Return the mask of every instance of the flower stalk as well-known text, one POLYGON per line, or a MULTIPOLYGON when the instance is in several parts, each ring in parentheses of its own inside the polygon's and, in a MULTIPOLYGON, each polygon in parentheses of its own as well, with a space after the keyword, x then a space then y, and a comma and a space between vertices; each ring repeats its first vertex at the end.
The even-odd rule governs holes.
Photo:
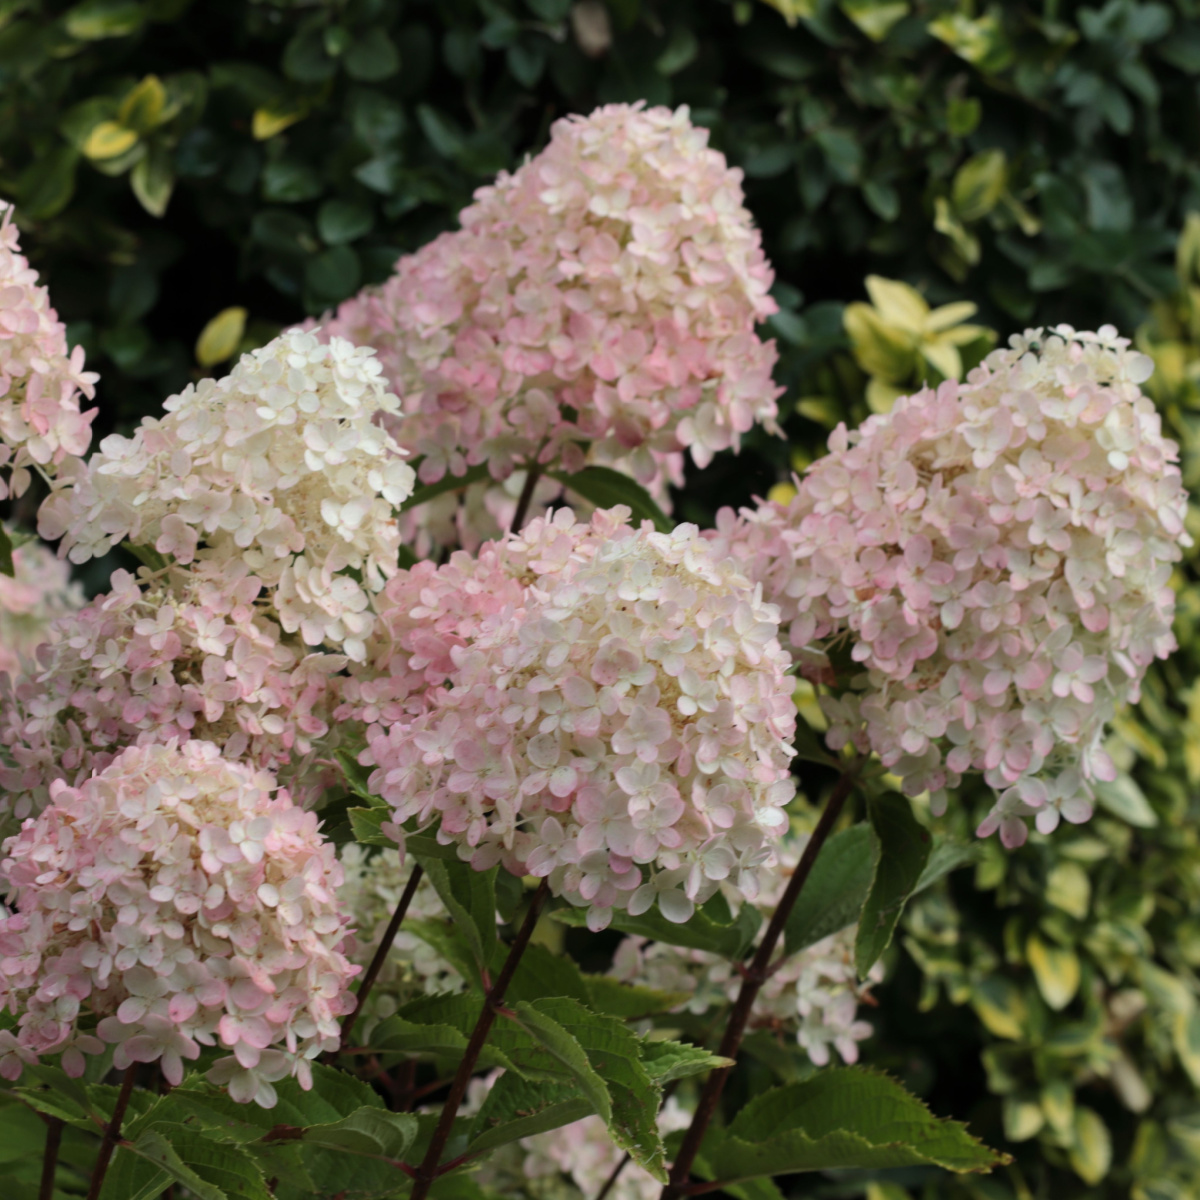
POLYGON ((339 1050, 344 1050, 350 1044, 350 1035, 386 960, 423 875, 423 868, 418 864, 414 864, 411 874, 357 993, 355 1007, 344 1019, 341 1031, 341 1044, 339 1050))
MULTIPOLYGON (((856 781, 861 761, 856 759, 840 776, 750 964, 742 973, 742 983, 717 1054, 732 1061, 737 1057, 755 999, 772 972, 772 959, 789 917, 807 881, 819 853, 832 832, 856 781)), ((660 1200, 676 1200, 687 1193, 690 1172, 731 1071, 731 1066, 717 1069, 710 1073, 701 1094, 691 1125, 685 1134, 660 1200)))
POLYGON ((114 1109, 104 1135, 94 1168, 86 1200, 99 1200, 105 1177, 118 1141, 120 1137, 123 1120, 132 1092, 137 1072, 137 1064, 133 1063, 125 1071, 114 1109))
POLYGON ((438 1168, 456 1117, 483 1047, 502 1005, 506 993, 536 925, 549 891, 548 881, 543 880, 532 897, 529 908, 499 974, 485 995, 483 1006, 445 1102, 424 1159, 414 1173, 415 1180, 409 1200, 425 1200, 433 1181, 442 1173, 438 1168))

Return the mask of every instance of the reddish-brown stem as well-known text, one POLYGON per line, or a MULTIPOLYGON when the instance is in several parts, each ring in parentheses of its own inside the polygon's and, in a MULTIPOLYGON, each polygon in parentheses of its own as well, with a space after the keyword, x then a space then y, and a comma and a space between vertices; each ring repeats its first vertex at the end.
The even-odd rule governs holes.
MULTIPOLYGON (((859 765, 857 761, 843 772, 830 796, 783 895, 773 914, 753 959, 742 975, 742 982, 718 1051, 718 1055, 732 1060, 737 1057, 754 1002, 763 984, 771 975, 771 960, 795 903, 803 889, 818 855, 833 829, 855 782, 859 765)), ((732 1066, 711 1071, 702 1090, 695 1114, 671 1169, 669 1180, 662 1193, 661 1200, 674 1200, 686 1194, 691 1169, 713 1116, 732 1066)))
POLYGON ((44 1148, 42 1172, 38 1196, 40 1200, 53 1200, 58 1154, 65 1122, 57 1118, 49 1117, 46 1122, 47 1128, 44 1148))
POLYGON ((526 477, 510 529, 511 534, 519 532, 522 528, 532 500, 535 488, 541 474, 541 467, 535 460, 528 464, 526 477))
POLYGON ((499 974, 484 998, 483 1006, 457 1071, 422 1163, 415 1171, 415 1181, 409 1200, 425 1200, 433 1181, 438 1177, 440 1160, 450 1136, 456 1116, 483 1048, 521 958, 527 946, 549 891, 548 881, 543 880, 532 897, 529 908, 499 974))
POLYGON ((104 1134, 93 1171, 87 1200, 98 1200, 103 1186, 104 1179, 121 1132, 122 1123, 133 1089, 138 1064, 134 1063, 129 1066, 124 1074, 113 1112, 104 1134))
POLYGON ((627 1151, 621 1158, 610 1173, 603 1186, 594 1200, 605 1200, 609 1193, 615 1185, 624 1168, 631 1161, 631 1157, 627 1151))
POLYGON ((358 1017, 385 963, 393 943, 423 875, 421 864, 414 864, 411 874, 358 991, 354 1010, 345 1019, 342 1026, 340 1048, 344 1048, 349 1045, 349 1038, 358 1017))

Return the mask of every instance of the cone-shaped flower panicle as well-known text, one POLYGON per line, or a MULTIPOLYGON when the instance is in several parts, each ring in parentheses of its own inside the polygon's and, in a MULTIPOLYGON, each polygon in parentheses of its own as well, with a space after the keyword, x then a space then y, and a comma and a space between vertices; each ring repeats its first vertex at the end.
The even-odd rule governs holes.
POLYGON ((512 174, 503 173, 461 213, 461 227, 400 260, 391 280, 344 303, 328 330, 377 350, 406 413, 401 442, 422 457, 419 474, 426 484, 486 461, 497 480, 536 455, 577 468, 584 460, 576 442, 591 443, 598 463, 629 454, 632 473, 645 482, 660 478, 664 457, 686 448, 701 466, 760 421, 773 429, 779 390, 771 380, 776 348, 755 335, 755 324, 777 309, 768 292, 774 278, 742 195, 742 174, 707 144, 708 132, 691 124, 688 111, 617 104, 555 122, 548 147, 512 174))
POLYGON ((822 671, 820 649, 848 642, 861 673, 839 698, 824 697, 831 748, 852 738, 901 776, 908 794, 932 791, 936 808, 967 771, 980 771, 1000 796, 978 832, 999 832, 1006 846, 1022 844, 1029 815, 1043 832, 1091 816, 1094 783, 1114 778, 1114 766, 1101 745, 1106 725, 1119 705, 1136 700, 1147 665, 1174 649, 1172 565, 1191 542, 1184 528, 1186 501, 1174 443, 1163 436, 1160 416, 1139 387, 1153 367, 1109 326, 1092 335, 1063 327, 1015 336, 959 384, 951 382, 906 398, 850 434, 840 426, 830 438, 830 453, 810 468, 790 506, 768 504, 739 518, 724 512, 715 538, 780 607, 801 667, 822 671))
POLYGON ((50 480, 64 464, 72 464, 88 450, 96 410, 80 411, 80 397, 93 398, 96 374, 85 371, 83 348, 68 349, 65 328, 50 304, 47 288, 38 284, 38 276, 20 252, 18 232, 10 205, 0 200, 0 500, 23 494, 32 479, 31 468, 36 467, 50 480))
POLYGON ((657 901, 666 917, 681 922, 727 878, 749 895, 787 824, 783 808, 794 794, 788 768, 795 715, 776 614, 731 562, 718 558, 694 526, 682 525, 668 535, 628 526, 628 509, 598 510, 586 525, 564 510, 480 551, 477 559, 458 552, 441 568, 426 562, 393 577, 381 599, 381 630, 370 667, 348 683, 346 713, 367 721, 371 787, 393 807, 396 823, 439 824, 439 836, 480 869, 501 861, 512 871, 549 877, 553 891, 588 909, 592 927, 604 927, 615 907, 643 913, 657 901))
POLYGON ((39 542, 30 540, 13 551, 14 576, 10 577, 0 574, 0 673, 8 673, 14 680, 34 667, 36 648, 48 639, 51 625, 56 618, 79 609, 84 603, 83 591, 78 583, 70 581, 69 566, 39 542))
POLYGON ((339 1017, 353 1007, 348 920, 335 899, 343 875, 333 847, 320 836, 317 817, 294 806, 271 774, 224 760, 216 745, 196 741, 128 749, 77 789, 55 783, 52 805, 5 843, 0 879, 16 912, 0 921, 0 1005, 18 1019, 16 1029, 0 1034, 0 1075, 14 1080, 27 1062, 59 1052, 68 1074, 82 1073, 85 1055, 116 1045, 115 1063, 159 1062, 169 1083, 181 1082, 184 1059, 197 1059, 203 1045, 230 1051, 209 1072, 236 1099, 270 1107, 276 1099, 272 1083, 291 1075, 310 1087, 312 1058, 338 1045, 339 1017))
POLYGON ((82 781, 129 745, 196 738, 216 743, 227 757, 277 771, 297 802, 312 808, 338 773, 329 763, 340 732, 332 717, 346 656, 306 651, 296 639, 286 637, 264 596, 263 582, 235 559, 226 563, 202 561, 137 580, 126 571, 113 572, 110 591, 51 626, 36 669, 27 673, 0 703, 0 811, 23 818, 46 807, 53 780, 82 781))
POLYGON ((359 657, 371 623, 368 598, 394 569, 400 542, 395 509, 412 491, 416 477, 381 418, 398 412, 399 401, 387 390, 375 355, 337 338, 324 345, 312 334, 294 330, 243 356, 225 379, 204 381, 165 401, 166 416, 145 419, 131 438, 106 437, 72 488, 57 495, 42 510, 40 530, 48 538, 62 537, 72 561, 82 562, 127 539, 187 565, 199 559, 245 565, 270 588, 285 631, 299 632, 308 646, 327 644, 359 657))

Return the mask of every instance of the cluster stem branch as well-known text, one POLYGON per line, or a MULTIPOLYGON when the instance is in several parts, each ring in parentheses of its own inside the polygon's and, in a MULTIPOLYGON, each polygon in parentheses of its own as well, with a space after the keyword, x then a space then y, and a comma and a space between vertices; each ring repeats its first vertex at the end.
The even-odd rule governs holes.
POLYGON ((423 1161, 414 1173, 415 1181, 409 1200, 425 1200, 433 1182, 445 1169, 439 1170, 439 1164, 452 1130, 454 1121, 487 1038, 503 1003, 505 994, 530 939, 549 891, 549 883, 543 879, 532 897, 528 910, 499 974, 485 996, 481 1012, 463 1055, 423 1161))
MULTIPOLYGON (((733 1060, 737 1057, 754 1002, 764 982, 770 977, 772 957, 796 902, 807 881, 820 850, 830 835, 853 788, 861 762, 857 759, 844 769, 835 786, 748 968, 743 972, 741 985, 718 1051, 720 1056, 733 1060)), ((692 1122, 684 1137, 660 1200, 676 1200, 690 1193, 688 1187, 691 1169, 716 1109, 732 1066, 713 1070, 705 1082, 692 1122)))
POLYGON ((133 1090, 138 1064, 133 1063, 126 1069, 109 1123, 105 1130, 94 1168, 86 1200, 99 1200, 105 1177, 120 1135, 123 1119, 133 1090))

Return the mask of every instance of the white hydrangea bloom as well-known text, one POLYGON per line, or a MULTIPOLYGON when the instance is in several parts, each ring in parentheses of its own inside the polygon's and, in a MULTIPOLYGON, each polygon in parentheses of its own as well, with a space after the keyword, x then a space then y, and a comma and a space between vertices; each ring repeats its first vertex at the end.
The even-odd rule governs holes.
POLYGON ((113 435, 105 439, 71 488, 55 496, 41 514, 41 532, 50 539, 61 536, 72 560, 81 563, 126 539, 187 564, 198 558, 242 561, 273 590, 282 626, 311 645, 330 644, 361 660, 373 623, 368 594, 379 590, 396 568, 400 538, 395 509, 412 493, 416 476, 381 418, 398 414, 399 400, 388 391, 375 354, 336 337, 325 345, 310 333, 293 330, 241 358, 230 374, 221 380, 206 379, 164 402, 165 416, 145 419, 131 438, 113 435))

